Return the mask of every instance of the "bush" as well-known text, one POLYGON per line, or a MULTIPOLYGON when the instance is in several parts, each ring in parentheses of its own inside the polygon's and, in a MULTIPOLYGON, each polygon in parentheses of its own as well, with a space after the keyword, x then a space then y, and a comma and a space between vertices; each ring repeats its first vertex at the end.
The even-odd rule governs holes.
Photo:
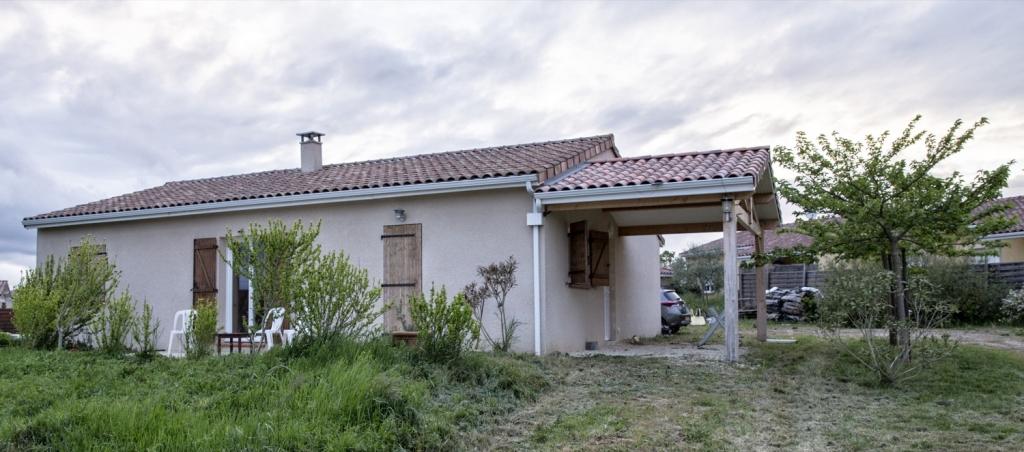
POLYGON ((195 310, 188 328, 185 333, 185 348, 186 356, 191 359, 198 359, 209 355, 217 333, 217 318, 216 301, 213 299, 201 299, 196 303, 195 310))
POLYGON ((475 321, 472 308, 466 300, 463 294, 459 293, 449 302, 443 285, 439 291, 431 288, 429 298, 422 296, 415 296, 410 299, 411 315, 414 323, 418 329, 418 343, 427 357, 436 362, 448 362, 460 358, 464 350, 479 340, 480 325, 475 321))
POLYGON ((484 266, 478 267, 477 272, 482 279, 482 283, 473 282, 466 286, 463 292, 467 301, 473 309, 474 314, 485 339, 495 351, 508 352, 511 348, 516 338, 516 330, 523 323, 506 313, 507 298, 508 294, 517 284, 516 274, 518 263, 512 255, 504 261, 484 266), (488 299, 494 300, 497 310, 495 314, 498 318, 500 330, 500 334, 495 337, 490 335, 483 326, 486 309, 486 303, 488 299))
POLYGON ((111 300, 96 316, 90 326, 91 333, 95 339, 97 348, 102 351, 113 354, 120 354, 130 349, 127 343, 128 337, 135 325, 134 310, 134 304, 130 295, 125 291, 118 297, 111 300))
POLYGON ((384 310, 375 308, 381 294, 381 289, 371 283, 367 270, 354 266, 343 252, 321 255, 302 271, 303 279, 294 300, 292 316, 296 321, 295 327, 301 335, 317 340, 326 340, 336 336, 344 336, 356 339, 363 339, 370 336, 376 329, 377 320, 383 315, 384 310))
POLYGON ((1011 291, 1003 301, 1002 308, 1003 320, 1007 323, 1018 326, 1024 326, 1024 288, 1011 291))
POLYGON ((155 342, 158 335, 159 325, 159 321, 153 318, 152 306, 144 302, 142 314, 134 321, 132 329, 132 338, 137 348, 137 352, 136 356, 142 359, 150 359, 156 355, 156 346, 155 342))
POLYGON ((825 296, 819 304, 820 326, 824 334, 851 356, 878 376, 882 384, 896 384, 912 378, 933 363, 946 357, 954 350, 957 344, 949 340, 947 335, 937 338, 929 331, 947 319, 953 308, 941 298, 935 295, 936 287, 921 277, 910 278, 908 290, 913 296, 907 298, 910 317, 903 321, 893 320, 890 294, 896 280, 895 275, 877 265, 868 263, 838 263, 831 272, 825 286, 825 296), (841 337, 840 330, 848 325, 860 330, 862 341, 853 344, 841 337), (890 332, 900 339, 895 346, 890 341, 890 332))
POLYGON ((951 317, 951 321, 962 324, 980 324, 996 322, 1001 319, 1000 308, 1009 288, 1002 284, 989 281, 988 275, 984 272, 975 270, 965 258, 927 257, 920 265, 911 268, 912 276, 923 278, 935 286, 935 295, 944 303, 954 307, 955 311, 951 317))
POLYGON ((7 347, 11 347, 19 345, 21 343, 19 339, 12 335, 5 332, 0 332, 0 348, 7 347))
POLYGON ((42 266, 27 271, 19 287, 14 294, 15 326, 26 335, 30 345, 41 348, 63 347, 80 339, 78 335, 86 329, 112 298, 118 284, 118 274, 115 267, 100 257, 101 247, 92 243, 91 239, 85 237, 79 246, 73 247, 67 259, 55 260, 49 256, 42 266))

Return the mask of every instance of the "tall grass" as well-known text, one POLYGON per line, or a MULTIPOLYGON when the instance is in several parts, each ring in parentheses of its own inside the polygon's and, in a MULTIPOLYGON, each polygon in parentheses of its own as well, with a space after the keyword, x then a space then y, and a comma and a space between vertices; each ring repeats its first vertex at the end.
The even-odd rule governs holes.
POLYGON ((362 344, 341 340, 251 356, 211 357, 194 361, 163 359, 148 361, 112 357, 90 352, 44 352, 15 348, 0 349, 0 440, 0 450, 140 450, 152 448, 170 450, 294 450, 439 449, 456 444, 459 426, 475 423, 484 414, 508 411, 544 388, 547 383, 535 365, 521 357, 469 354, 465 359, 442 367, 419 359, 415 352, 378 341, 362 344))

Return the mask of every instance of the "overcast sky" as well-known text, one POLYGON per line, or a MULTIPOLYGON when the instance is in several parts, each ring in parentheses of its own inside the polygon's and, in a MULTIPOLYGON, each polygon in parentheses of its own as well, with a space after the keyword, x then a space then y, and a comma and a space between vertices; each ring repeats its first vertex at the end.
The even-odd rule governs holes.
MULTIPOLYGON (((853 137, 903 127, 916 113, 924 114, 923 126, 940 132, 958 117, 972 122, 983 115, 992 119, 965 153, 941 169, 974 172, 1024 155, 1024 3, 580 3, 384 4, 16 3, 2 2, 0 12, 0 279, 18 280, 23 269, 34 264, 35 233, 20 226, 21 218, 178 180, 299 166, 296 132, 314 129, 326 133, 326 163, 610 133, 625 156, 759 145, 792 145, 798 129, 815 134, 836 130, 853 137)), ((668 247, 677 250, 715 235, 671 236, 668 247)), ((1024 174, 1017 163, 1007 194, 1024 194, 1024 174)))

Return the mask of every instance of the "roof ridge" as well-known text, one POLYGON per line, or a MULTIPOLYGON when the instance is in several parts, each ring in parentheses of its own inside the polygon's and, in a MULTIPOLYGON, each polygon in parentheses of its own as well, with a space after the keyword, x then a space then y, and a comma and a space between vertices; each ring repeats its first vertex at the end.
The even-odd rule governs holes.
POLYGON ((597 164, 611 163, 627 161, 644 160, 667 158, 691 156, 714 154, 736 152, 744 152, 762 150, 770 150, 770 145, 764 145, 760 146, 747 147, 724 149, 700 151, 695 151, 674 153, 624 157, 591 162, 597 164))

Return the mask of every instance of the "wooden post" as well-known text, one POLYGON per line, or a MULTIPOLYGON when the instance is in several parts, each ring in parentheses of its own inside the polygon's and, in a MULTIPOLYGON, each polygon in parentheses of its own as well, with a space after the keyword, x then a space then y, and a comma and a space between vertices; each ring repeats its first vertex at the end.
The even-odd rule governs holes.
MULTIPOLYGON (((765 288, 766 279, 765 275, 766 269, 762 264, 755 267, 755 290, 756 312, 757 341, 766 342, 767 338, 767 314, 765 294, 766 286, 765 288)), ((764 236, 755 236, 755 254, 760 254, 764 252, 764 236)))
POLYGON ((724 198, 723 203, 723 227, 724 277, 725 343, 726 353, 725 358, 727 362, 736 362, 738 358, 738 347, 739 343, 738 330, 738 291, 739 275, 737 257, 736 230, 736 216, 734 210, 734 201, 730 198, 724 198))

